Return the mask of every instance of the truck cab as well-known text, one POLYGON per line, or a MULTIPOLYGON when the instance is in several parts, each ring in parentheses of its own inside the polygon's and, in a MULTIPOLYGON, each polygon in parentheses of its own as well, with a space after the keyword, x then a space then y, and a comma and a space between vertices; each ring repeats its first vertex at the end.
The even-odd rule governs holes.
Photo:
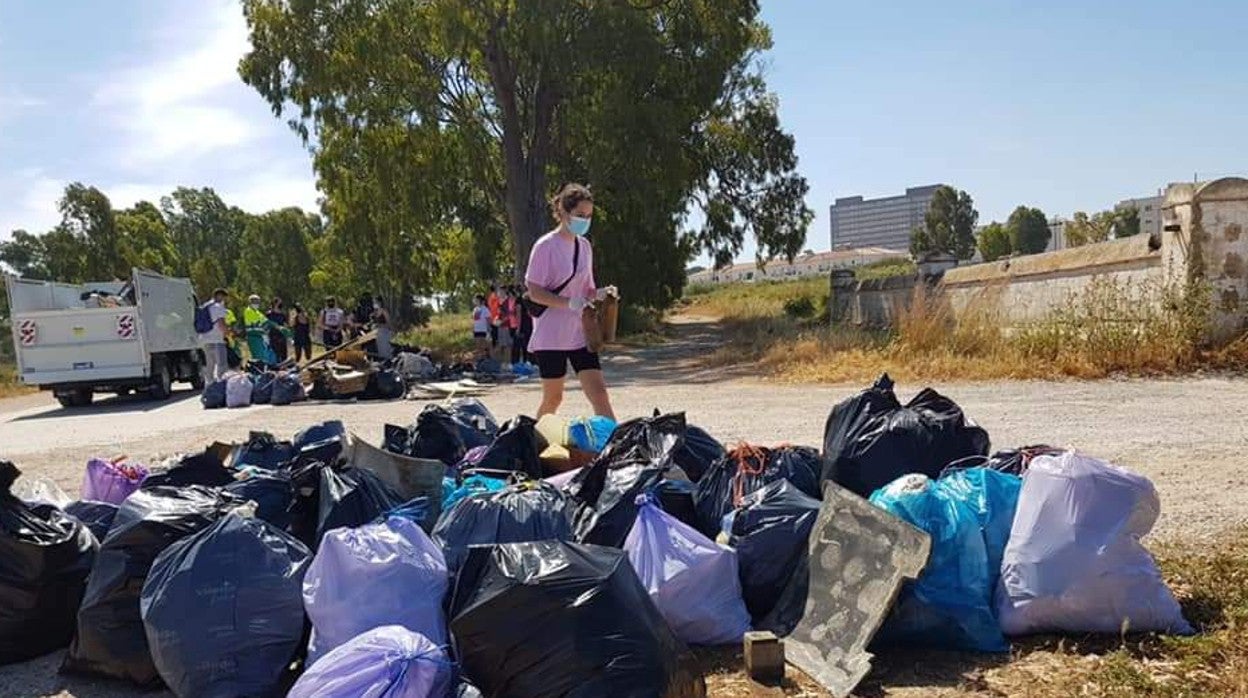
POLYGON ((141 390, 154 399, 168 399, 175 381, 187 381, 196 389, 202 389, 203 355, 194 329, 195 299, 190 281, 135 268, 129 280, 80 284, 71 284, 6 277, 18 377, 25 384, 53 392, 64 407, 88 406, 96 393, 126 394, 141 390))

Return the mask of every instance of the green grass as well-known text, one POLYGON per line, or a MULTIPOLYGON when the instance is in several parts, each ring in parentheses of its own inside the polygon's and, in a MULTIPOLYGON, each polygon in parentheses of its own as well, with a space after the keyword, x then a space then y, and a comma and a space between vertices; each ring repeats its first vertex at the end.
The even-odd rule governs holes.
POLYGON ((830 290, 830 279, 822 277, 786 281, 762 281, 751 283, 738 283, 717 285, 707 290, 700 289, 694 296, 687 292, 682 302, 685 312, 697 315, 707 315, 720 318, 736 318, 784 316, 786 304, 801 303, 803 298, 816 309, 825 308, 830 290))
POLYGON ((5 363, 0 363, 0 397, 7 397, 31 393, 35 390, 23 384, 18 380, 16 373, 16 368, 13 364, 5 363))
POLYGON ((413 344, 423 349, 429 349, 441 360, 458 360, 473 352, 473 342, 471 316, 467 313, 462 314, 436 314, 431 317, 429 324, 425 327, 409 331, 400 335, 398 342, 402 344, 413 344))
POLYGON ((864 265, 855 269, 855 279, 863 280, 901 276, 912 276, 918 273, 916 263, 908 259, 886 259, 864 265))

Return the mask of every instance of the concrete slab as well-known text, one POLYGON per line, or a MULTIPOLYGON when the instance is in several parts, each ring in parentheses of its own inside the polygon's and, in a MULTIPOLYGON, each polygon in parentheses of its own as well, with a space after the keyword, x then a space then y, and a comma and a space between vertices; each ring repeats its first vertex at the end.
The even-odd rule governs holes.
POLYGON ((847 697, 870 670, 872 655, 865 650, 895 602, 903 580, 915 578, 924 568, 930 552, 930 536, 830 481, 824 484, 823 504, 810 539, 810 587, 804 618, 786 640, 788 660, 839 698, 847 697))

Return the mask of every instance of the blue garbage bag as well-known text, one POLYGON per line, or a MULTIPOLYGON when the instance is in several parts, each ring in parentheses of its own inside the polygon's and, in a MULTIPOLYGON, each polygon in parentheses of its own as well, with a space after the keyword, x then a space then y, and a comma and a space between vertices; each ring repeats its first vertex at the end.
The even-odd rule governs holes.
POLYGON ((282 530, 288 530, 292 520, 290 509, 296 495, 289 474, 283 471, 265 471, 257 469, 249 472, 248 477, 227 485, 222 489, 257 504, 256 517, 269 523, 282 530))
POLYGON ((676 636, 688 644, 717 645, 738 643, 750 628, 751 618, 743 600, 735 551, 725 546, 717 545, 692 527, 681 522, 658 507, 652 495, 642 495, 637 518, 624 543, 624 549, 638 577, 676 636))
POLYGON ((467 477, 461 483, 457 484, 455 478, 444 478, 443 485, 443 494, 442 511, 447 511, 460 500, 472 494, 483 492, 494 492, 501 491, 507 484, 505 480, 475 474, 467 477))
POLYGON ((386 625, 365 632, 330 652, 305 672, 288 693, 288 698, 358 698, 362 697, 435 698, 452 695, 455 686, 453 665, 439 646, 424 636, 397 625, 386 625))
POLYGON ((993 597, 1021 486, 1021 478, 983 468, 970 468, 933 480, 922 474, 905 475, 872 494, 870 502, 930 534, 932 551, 927 565, 916 581, 904 590, 876 639, 881 643, 961 649, 988 652, 1005 652, 1009 649, 994 609, 993 597))
POLYGON ((304 575, 311 560, 311 552, 299 541, 261 520, 230 513, 210 527, 174 543, 158 555, 143 585, 139 606, 153 663, 165 683, 180 698, 222 698, 226 696, 277 695, 303 639, 304 615, 301 592, 304 575))
POLYGON ((450 585, 447 566, 442 552, 415 522, 401 516, 392 517, 356 528, 338 528, 326 534, 305 579, 303 590, 304 605, 314 627, 309 647, 309 663, 315 666, 325 654, 364 632, 385 625, 400 625, 429 639, 439 647, 447 642, 446 620, 442 603, 450 585))
POLYGON ((603 450, 617 427, 617 422, 607 417, 597 416, 574 420, 569 425, 569 433, 572 443, 577 449, 592 453, 598 453, 603 450))
POLYGON ((205 409, 222 409, 226 407, 226 386, 227 382, 224 380, 219 380, 208 384, 203 390, 201 394, 201 402, 205 409))

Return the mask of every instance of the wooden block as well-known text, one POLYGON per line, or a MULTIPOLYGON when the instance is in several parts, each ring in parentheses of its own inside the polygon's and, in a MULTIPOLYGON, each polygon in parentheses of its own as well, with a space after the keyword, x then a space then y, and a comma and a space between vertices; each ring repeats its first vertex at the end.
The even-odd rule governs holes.
POLYGON ((750 631, 744 635, 744 655, 748 675, 756 681, 767 684, 778 684, 783 681, 785 672, 785 659, 783 642, 773 633, 765 631, 750 631))

